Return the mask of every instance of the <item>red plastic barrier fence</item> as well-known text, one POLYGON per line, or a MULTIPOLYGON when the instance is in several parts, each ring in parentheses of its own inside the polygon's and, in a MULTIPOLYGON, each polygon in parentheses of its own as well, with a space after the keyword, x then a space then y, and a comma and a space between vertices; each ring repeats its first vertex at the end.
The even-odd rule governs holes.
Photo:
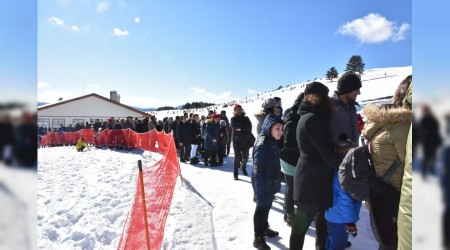
POLYGON ((121 146, 130 148, 137 148, 154 152, 162 153, 162 158, 152 166, 146 166, 142 169, 143 181, 146 182, 142 184, 139 178, 136 179, 134 199, 133 203, 127 217, 118 247, 118 249, 149 249, 160 249, 163 238, 164 229, 169 211, 178 174, 180 174, 180 168, 175 147, 173 133, 168 134, 154 130, 146 133, 137 133, 129 129, 115 130, 111 130, 107 129, 95 135, 92 129, 86 129, 75 132, 65 132, 64 134, 57 132, 48 133, 41 137, 41 146, 48 146, 59 145, 63 142, 72 144, 77 142, 80 137, 84 138, 86 142, 92 143, 96 146, 121 146), (142 200, 144 200, 148 222, 147 231, 144 219, 145 217, 142 200), (141 186, 144 186, 145 197, 142 199, 142 190, 141 186), (150 242, 146 241, 150 238, 150 242), (147 236, 146 231, 149 232, 147 236))
POLYGON ((60 145, 65 144, 63 145, 75 144, 78 140, 78 139, 82 138, 88 143, 94 143, 94 133, 92 129, 84 129, 74 132, 50 132, 41 137, 40 147, 49 146, 60 145))
POLYGON ((149 235, 146 235, 145 224, 145 216, 142 200, 142 191, 140 179, 137 176, 134 200, 130 211, 127 217, 123 231, 119 242, 118 249, 150 249, 160 249, 162 243, 165 224, 168 215, 176 181, 180 169, 172 134, 167 134, 153 130, 147 133, 135 135, 131 138, 135 138, 138 148, 146 149, 155 152, 162 152, 162 158, 152 166, 144 167, 142 171, 144 183, 143 183, 145 194, 146 209, 148 221, 148 229, 149 235), (147 242, 147 236, 151 242, 147 242))

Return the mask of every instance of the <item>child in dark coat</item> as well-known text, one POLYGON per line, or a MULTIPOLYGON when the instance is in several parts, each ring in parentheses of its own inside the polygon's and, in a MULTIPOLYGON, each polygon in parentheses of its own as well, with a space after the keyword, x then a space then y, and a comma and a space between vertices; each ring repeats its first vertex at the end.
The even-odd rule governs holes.
POLYGON ((254 232, 255 236, 253 246, 258 249, 271 249, 265 242, 264 236, 272 237, 279 236, 278 232, 274 231, 269 227, 268 220, 268 216, 273 200, 274 195, 280 190, 281 184, 279 180, 280 170, 280 150, 277 141, 281 138, 283 131, 283 122, 280 117, 272 114, 269 114, 265 119, 262 126, 262 131, 259 135, 253 149, 253 168, 252 183, 254 187, 256 198, 256 207, 254 215, 254 232))

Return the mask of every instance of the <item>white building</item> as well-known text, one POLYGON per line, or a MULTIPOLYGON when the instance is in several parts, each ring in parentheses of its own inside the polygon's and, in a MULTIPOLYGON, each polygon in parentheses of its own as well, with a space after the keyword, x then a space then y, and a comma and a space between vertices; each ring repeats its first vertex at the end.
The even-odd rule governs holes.
POLYGON ((59 128, 60 124, 67 126, 70 124, 74 125, 77 123, 81 123, 86 124, 86 122, 93 123, 97 118, 102 122, 107 120, 112 117, 115 119, 125 118, 129 116, 136 118, 141 118, 148 117, 149 114, 107 98, 94 93, 67 100, 41 106, 37 108, 38 122, 38 127, 59 128))

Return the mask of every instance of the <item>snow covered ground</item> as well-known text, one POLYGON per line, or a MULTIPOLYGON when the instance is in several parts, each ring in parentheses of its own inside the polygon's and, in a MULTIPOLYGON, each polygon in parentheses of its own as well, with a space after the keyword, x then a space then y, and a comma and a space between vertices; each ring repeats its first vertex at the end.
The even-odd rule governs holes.
MULTIPOLYGON (((144 167, 152 163, 141 150, 127 151, 123 150, 93 149, 87 152, 79 153, 72 147, 46 148, 39 149, 38 196, 38 244, 40 249, 114 249, 117 245, 132 198, 135 178, 137 171, 136 164, 139 159, 143 160, 144 167)), ((212 168, 203 166, 202 162, 195 166, 181 164, 183 183, 178 179, 169 216, 166 225, 163 249, 251 249, 253 237, 253 213, 256 205, 252 200, 253 193, 249 177, 241 176, 239 182, 232 179, 232 162, 234 157, 231 153, 225 160, 224 166, 212 168)), ((277 193, 269 219, 272 228, 280 231, 280 237, 269 239, 267 243, 275 249, 288 249, 290 229, 283 221, 283 193, 277 193)), ((352 249, 375 249, 375 241, 371 232, 368 212, 364 207, 361 211, 361 220, 358 224, 358 237, 349 239, 354 243, 352 249)), ((308 233, 304 249, 314 248, 314 224, 308 233)), ((157 159, 160 155, 152 153, 152 158, 157 159)))
POLYGON ((0 219, 0 249, 5 250, 16 250, 36 249, 37 244, 36 237, 36 185, 36 169, 26 169, 15 167, 8 167, 0 163, 0 210, 1 214, 0 219))
MULTIPOLYGON (((39 148, 40 157, 38 179, 38 245, 40 249, 112 249, 116 248, 131 201, 133 192, 137 160, 142 159, 144 167, 150 165, 153 159, 158 159, 161 155, 152 153, 152 159, 147 156, 148 152, 137 150, 129 152, 125 150, 93 149, 87 152, 79 153, 73 147, 39 148)), ((252 249, 253 229, 252 217, 256 205, 252 200, 252 192, 250 177, 239 175, 240 181, 234 181, 232 177, 232 162, 234 157, 231 153, 225 160, 224 167, 204 167, 202 163, 192 166, 188 164, 181 164, 183 183, 178 178, 170 211, 166 225, 162 249, 252 249)), ((415 173, 414 178, 414 249, 440 249, 440 216, 442 212, 442 204, 436 196, 441 192, 435 177, 424 181, 415 173), (415 216, 426 214, 430 216, 415 216)), ((268 239, 268 244, 274 249, 288 249, 290 229, 283 221, 282 211, 284 183, 281 192, 277 194, 269 218, 270 226, 280 232, 280 237, 268 239)), ((350 249, 377 249, 377 244, 371 231, 368 210, 363 206, 360 215, 361 220, 357 223, 358 237, 348 237, 353 244, 350 249)), ((314 223, 306 235, 305 249, 314 249, 314 223)))
MULTIPOLYGON (((79 153, 72 147, 38 148, 38 170, 36 179, 36 170, 29 170, 0 166, 0 203, 2 214, 0 218, 0 249, 50 249, 115 249, 121 235, 125 219, 130 207, 137 170, 136 164, 140 158, 146 167, 159 158, 160 154, 152 154, 149 158, 145 151, 135 150, 129 152, 125 150, 93 149, 87 152, 79 153)), ((252 191, 249 177, 240 176, 240 181, 232 180, 232 162, 235 155, 231 154, 225 161, 224 166, 215 168, 205 167, 200 163, 196 166, 181 164, 183 183, 178 178, 164 234, 163 249, 252 249, 253 231, 252 218, 255 206, 252 200, 252 191)), ((441 249, 441 218, 443 206, 441 200, 441 191, 436 177, 423 181, 418 174, 414 174, 414 196, 413 239, 414 249, 441 249)), ((398 83, 413 71, 411 67, 368 69, 363 77, 363 86, 358 102, 392 95, 398 83)), ((239 101, 251 119, 255 130, 256 123, 253 114, 259 111, 262 99, 277 96, 282 98, 284 109, 288 108, 303 88, 303 83, 299 83, 280 90, 265 93, 239 101)), ((274 249, 288 249, 288 241, 290 230, 282 220, 283 188, 277 195, 268 219, 272 228, 280 232, 280 237, 268 239, 268 244, 274 249)), ((350 249, 378 249, 371 231, 368 210, 363 206, 358 224, 358 236, 349 238, 353 245, 350 249)), ((308 232, 305 242, 305 249, 314 249, 314 223, 308 232)), ((336 80, 332 82, 318 79, 328 85, 332 92, 336 86, 336 80)), ((159 112, 156 116, 160 119, 169 115, 165 112, 159 112)), ((232 112, 229 106, 225 109, 229 118, 232 112)), ((169 116, 180 115, 179 112, 169 116)), ((199 115, 207 113, 199 111, 199 115)), ((248 165, 249 170, 251 165, 251 160, 248 165)))

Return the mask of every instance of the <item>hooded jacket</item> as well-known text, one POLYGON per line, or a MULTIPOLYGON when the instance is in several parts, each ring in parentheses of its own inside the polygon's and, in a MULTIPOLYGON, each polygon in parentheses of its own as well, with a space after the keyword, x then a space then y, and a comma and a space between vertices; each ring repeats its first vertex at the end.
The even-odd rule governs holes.
POLYGON ((383 176, 390 166, 396 159, 400 159, 401 165, 391 178, 389 182, 399 191, 401 186, 404 168, 406 152, 406 143, 412 119, 412 114, 411 110, 401 107, 388 104, 369 104, 364 107, 363 111, 367 119, 367 120, 362 132, 365 138, 371 142, 371 153, 374 164, 375 170, 377 176, 383 176))
POLYGON ((260 200, 267 196, 272 196, 279 191, 281 186, 279 181, 280 169, 280 150, 276 140, 272 137, 270 132, 273 125, 277 123, 283 123, 280 117, 273 115, 268 115, 264 121, 262 128, 262 133, 258 137, 253 148, 253 175, 257 199, 260 200))
POLYGON ((212 119, 207 119, 206 118, 205 123, 206 124, 205 129, 204 148, 211 151, 218 150, 219 137, 220 127, 218 123, 214 123, 212 119), (213 142, 214 138, 217 141, 213 142))
POLYGON ((264 109, 259 112, 255 114, 254 115, 257 120, 257 132, 258 136, 260 134, 262 130, 262 126, 267 115, 271 114, 268 109, 264 109))
POLYGON ((300 153, 300 157, 298 161, 294 175, 294 200, 302 204, 308 204, 313 205, 321 209, 325 209, 333 205, 333 179, 334 171, 338 169, 340 162, 340 158, 335 154, 331 136, 330 123, 331 117, 324 107, 304 101, 300 106, 300 111, 301 117, 297 126, 296 135, 300 153))
POLYGON ((362 202, 352 199, 347 192, 345 192, 341 187, 338 178, 338 172, 336 171, 334 175, 333 182, 333 206, 326 211, 325 216, 326 220, 330 222, 337 223, 356 223, 359 219, 359 215, 362 202))
POLYGON ((75 148, 76 146, 76 150, 78 150, 82 148, 83 147, 87 148, 88 146, 85 142, 85 141, 80 138, 77 142, 75 148))

